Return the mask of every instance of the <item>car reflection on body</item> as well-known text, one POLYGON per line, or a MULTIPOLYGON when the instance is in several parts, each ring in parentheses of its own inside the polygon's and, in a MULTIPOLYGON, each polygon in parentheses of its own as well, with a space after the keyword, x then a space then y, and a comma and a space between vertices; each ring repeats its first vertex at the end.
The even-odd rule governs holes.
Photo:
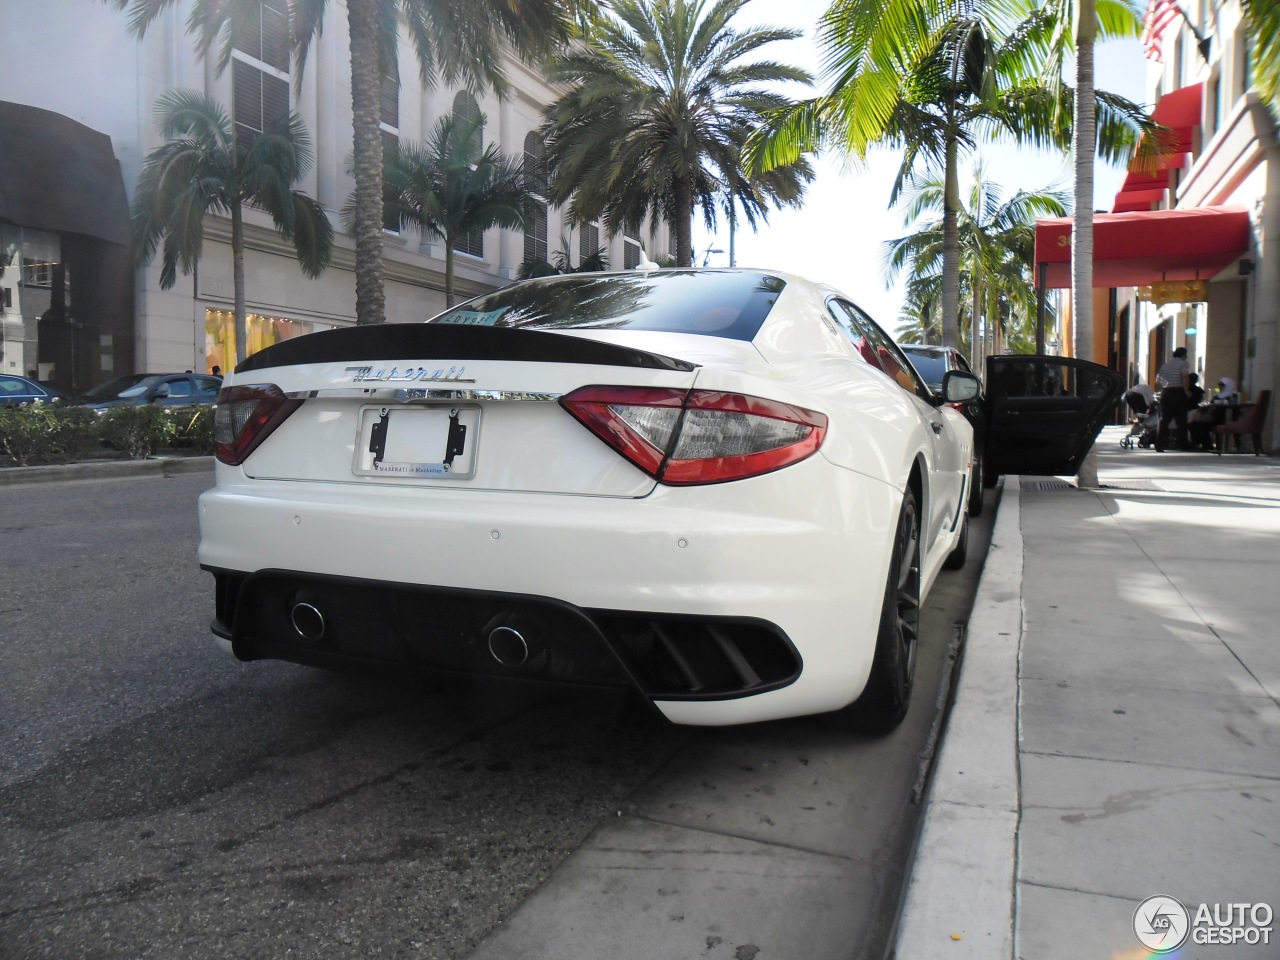
POLYGON ((188 373, 160 373, 156 374, 133 374, 122 376, 93 388, 72 402, 103 412, 114 407, 153 405, 168 407, 187 407, 199 404, 211 404, 215 402, 222 382, 218 377, 188 373))
POLYGON ((330 667, 378 661, 562 682, 632 686, 674 722, 728 724, 834 711, 868 729, 891 729, 908 710, 920 604, 943 567, 964 562, 973 430, 952 404, 976 395, 975 377, 951 372, 934 395, 894 343, 846 295, 795 276, 754 270, 653 270, 555 277, 514 284, 419 323, 346 328, 284 341, 248 358, 226 381, 217 408, 217 484, 200 498, 200 563, 216 577, 214 634, 241 659, 277 658, 330 667))

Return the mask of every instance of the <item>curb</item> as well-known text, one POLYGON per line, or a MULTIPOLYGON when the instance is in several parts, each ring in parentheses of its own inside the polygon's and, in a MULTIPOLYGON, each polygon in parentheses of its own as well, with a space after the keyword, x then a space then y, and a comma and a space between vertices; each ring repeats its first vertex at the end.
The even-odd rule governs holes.
POLYGON ((1002 490, 991 545, 968 626, 954 699, 938 762, 933 775, 893 955, 902 959, 946 955, 957 960, 988 960, 1013 957, 1017 834, 1020 812, 1018 753, 1018 668, 1022 629, 1023 544, 1020 525, 1019 476, 1006 476, 1002 490))
POLYGON ((170 477, 213 470, 214 457, 202 457, 151 458, 144 460, 128 460, 7 468, 0 470, 0 486, 34 483, 130 478, 144 476, 170 477))

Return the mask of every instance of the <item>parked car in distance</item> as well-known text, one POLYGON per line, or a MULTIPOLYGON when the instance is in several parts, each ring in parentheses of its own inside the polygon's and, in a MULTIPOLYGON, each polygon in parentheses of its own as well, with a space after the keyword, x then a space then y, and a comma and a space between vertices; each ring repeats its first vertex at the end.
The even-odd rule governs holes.
POLYGON ((891 730, 909 710, 921 605, 943 568, 964 562, 974 429, 955 405, 977 396, 977 378, 951 370, 932 393, 896 344, 844 293, 797 276, 761 270, 647 270, 559 276, 516 283, 461 304, 425 322, 342 328, 283 341, 251 356, 226 377, 215 420, 216 484, 199 498, 199 563, 215 577, 212 630, 225 650, 243 660, 274 658, 336 669, 370 663, 634 689, 673 722, 716 726, 830 712, 870 731, 891 730))
MULTIPOLYGON (((971 366, 960 351, 954 348, 937 345, 901 344, 902 348, 920 375, 935 394, 940 394, 943 378, 948 371, 972 372, 971 366)), ((974 455, 977 466, 974 473, 978 481, 971 487, 969 507, 971 516, 980 516, 983 509, 983 492, 985 487, 994 486, 998 477, 986 471, 985 444, 986 422, 982 393, 976 397, 961 404, 959 408, 974 429, 975 439, 974 455)))
POLYGON ((121 406, 138 406, 152 404, 168 407, 184 407, 200 404, 213 404, 223 383, 219 378, 207 375, 186 373, 161 373, 157 374, 133 374, 122 376, 93 388, 75 399, 73 403, 101 411, 121 406))
POLYGON ((0 406, 16 406, 33 402, 52 403, 63 400, 63 396, 59 391, 26 377, 12 374, 0 374, 0 406))

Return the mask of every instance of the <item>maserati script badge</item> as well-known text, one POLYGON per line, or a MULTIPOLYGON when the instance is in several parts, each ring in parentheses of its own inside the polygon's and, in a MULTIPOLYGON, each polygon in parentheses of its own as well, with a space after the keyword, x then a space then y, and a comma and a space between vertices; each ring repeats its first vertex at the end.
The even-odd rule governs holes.
POLYGON ((447 370, 443 368, 432 369, 424 367, 407 367, 402 370, 398 367, 393 367, 389 370, 385 369, 376 369, 371 366, 348 366, 344 371, 353 373, 352 382, 437 382, 474 383, 475 379, 463 377, 466 367, 451 366, 447 370))

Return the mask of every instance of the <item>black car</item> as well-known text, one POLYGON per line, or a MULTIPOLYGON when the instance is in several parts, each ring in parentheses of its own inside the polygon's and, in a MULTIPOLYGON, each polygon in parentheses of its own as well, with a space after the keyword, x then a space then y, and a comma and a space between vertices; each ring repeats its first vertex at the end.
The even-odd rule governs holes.
POLYGON ((26 377, 10 374, 0 374, 0 406, 15 406, 35 402, 52 403, 62 399, 62 394, 55 390, 26 377))
POLYGON ((120 377, 92 389, 76 399, 75 403, 101 411, 121 406, 138 406, 152 404, 169 407, 184 407, 199 404, 213 404, 223 383, 218 377, 185 373, 163 373, 159 374, 133 374, 120 377))
MULTIPOLYGON (((943 377, 947 372, 956 370, 972 374, 970 365, 961 352, 955 348, 933 345, 899 344, 914 367, 935 394, 940 394, 943 377)), ((982 479, 982 486, 975 485, 971 490, 969 504, 971 516, 979 516, 983 508, 983 486, 994 486, 997 476, 989 474, 986 470, 985 445, 986 417, 982 393, 974 400, 956 405, 974 428, 974 457, 976 462, 974 476, 982 479)))

